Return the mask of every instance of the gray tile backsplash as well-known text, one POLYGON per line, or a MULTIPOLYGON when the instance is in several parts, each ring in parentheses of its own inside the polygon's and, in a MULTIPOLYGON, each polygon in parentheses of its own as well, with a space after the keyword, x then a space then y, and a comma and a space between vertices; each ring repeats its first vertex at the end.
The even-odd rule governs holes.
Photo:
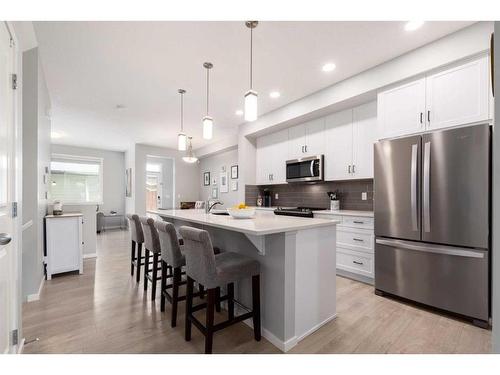
POLYGON ((324 208, 330 208, 329 198, 326 193, 329 191, 339 190, 340 194, 340 208, 347 210, 373 210, 373 179, 358 180, 334 181, 314 183, 296 183, 276 185, 245 185, 245 201, 247 205, 255 206, 259 194, 263 194, 264 189, 269 189, 272 193, 272 206, 302 206, 324 208), (367 192, 367 200, 362 200, 362 192, 367 192), (275 199, 275 194, 278 194, 278 199, 275 199))

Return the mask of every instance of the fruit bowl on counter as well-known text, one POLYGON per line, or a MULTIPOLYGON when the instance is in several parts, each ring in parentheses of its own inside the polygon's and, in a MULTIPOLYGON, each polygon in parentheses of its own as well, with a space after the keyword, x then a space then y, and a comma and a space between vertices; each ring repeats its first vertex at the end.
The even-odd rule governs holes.
POLYGON ((247 219, 251 218, 255 216, 255 208, 250 207, 243 204, 242 204, 229 208, 227 208, 227 212, 228 212, 230 216, 236 219, 247 219))

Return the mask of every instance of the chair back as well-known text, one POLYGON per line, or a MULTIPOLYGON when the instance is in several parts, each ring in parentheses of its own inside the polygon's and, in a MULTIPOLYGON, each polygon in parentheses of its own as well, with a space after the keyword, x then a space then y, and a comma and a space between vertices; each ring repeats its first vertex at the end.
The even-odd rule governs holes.
POLYGON ((187 226, 181 226, 179 231, 184 241, 184 245, 183 248, 186 260, 186 272, 188 276, 200 283, 209 288, 217 284, 217 277, 215 259, 212 243, 208 232, 207 231, 187 226))
POLYGON ((139 218, 140 217, 136 214, 127 214, 127 218, 129 221, 129 225, 131 236, 131 240, 136 242, 137 243, 143 243, 144 241, 144 235, 142 227, 139 218))
POLYGON ((174 225, 171 223, 163 221, 155 221, 154 225, 158 231, 161 250, 161 258, 174 268, 182 267, 185 263, 184 260, 179 243, 179 241, 174 225))
POLYGON ((161 248, 158 233, 154 225, 155 219, 144 216, 141 216, 139 219, 142 226, 143 231, 144 235, 144 240, 145 248, 150 251, 157 253, 161 251, 161 248))

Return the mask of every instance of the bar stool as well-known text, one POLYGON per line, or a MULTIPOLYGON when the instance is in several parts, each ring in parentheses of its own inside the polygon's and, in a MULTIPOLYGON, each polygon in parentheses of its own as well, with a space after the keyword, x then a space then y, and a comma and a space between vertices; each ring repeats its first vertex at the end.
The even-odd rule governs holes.
POLYGON ((191 341, 191 327, 193 323, 205 337, 205 354, 212 353, 213 336, 214 332, 250 318, 253 318, 254 337, 257 342, 261 340, 260 295, 260 265, 258 261, 235 252, 226 252, 215 255, 210 237, 207 231, 191 227, 182 226, 179 231, 184 240, 184 253, 186 258, 187 280, 185 329, 185 341, 191 341), (234 282, 246 278, 252 278, 252 311, 235 317, 234 312, 234 282), (216 300, 228 300, 228 319, 222 323, 214 324, 214 311, 216 300), (193 306, 193 281, 203 284, 207 290, 207 302, 193 306), (206 307, 206 322, 205 326, 192 314, 206 307), (217 298, 217 288, 227 285, 227 295, 217 298))
POLYGON ((135 214, 127 214, 127 218, 129 221, 129 226, 130 230, 132 247, 131 248, 131 276, 135 275, 134 274, 134 267, 138 268, 137 269, 136 274, 136 282, 140 282, 140 268, 142 264, 142 245, 144 242, 144 237, 143 230, 141 224, 139 220, 139 216, 135 214), (137 257, 136 254, 136 246, 137 248, 137 257))
MULTIPOLYGON (((158 233, 154 225, 155 219, 142 216, 139 218, 144 234, 145 254, 144 263, 145 267, 144 270, 144 291, 147 291, 148 280, 151 281, 152 287, 151 296, 151 300, 154 301, 156 297, 156 288, 158 279, 158 272, 161 271, 161 260, 160 256, 161 248, 158 233), (151 252, 153 253, 152 260, 152 269, 149 268, 151 252)), ((167 268, 172 269, 168 265, 167 268)))

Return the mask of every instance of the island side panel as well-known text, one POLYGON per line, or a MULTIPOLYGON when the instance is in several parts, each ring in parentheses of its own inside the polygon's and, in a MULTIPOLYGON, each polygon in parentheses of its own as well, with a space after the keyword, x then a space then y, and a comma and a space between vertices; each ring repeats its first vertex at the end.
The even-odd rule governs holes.
POLYGON ((297 342, 313 332, 336 317, 336 226, 297 231, 296 239, 295 306, 295 331, 297 342))

